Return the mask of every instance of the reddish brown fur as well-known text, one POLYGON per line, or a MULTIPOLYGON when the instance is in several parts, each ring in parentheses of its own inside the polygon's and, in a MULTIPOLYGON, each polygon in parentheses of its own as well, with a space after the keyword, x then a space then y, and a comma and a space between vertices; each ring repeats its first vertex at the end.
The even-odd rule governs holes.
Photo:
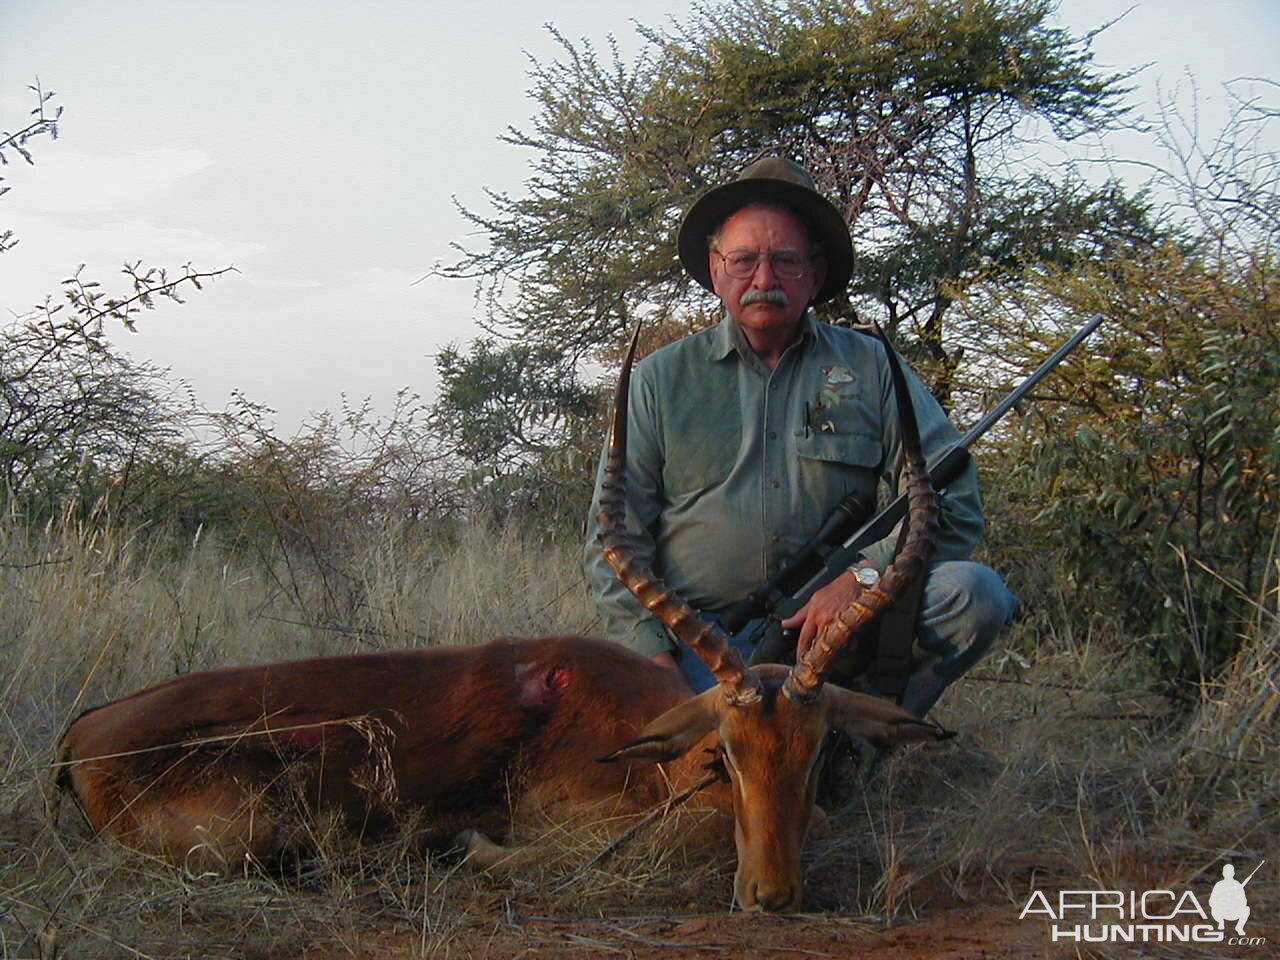
POLYGON ((513 814, 530 808, 566 818, 588 806, 603 814, 647 809, 705 776, 706 750, 719 742, 730 779, 700 794, 699 802, 733 813, 738 859, 734 898, 744 908, 795 909, 802 897, 801 848, 812 816, 818 751, 826 731, 837 727, 877 744, 941 738, 945 730, 913 718, 889 702, 825 685, 803 702, 779 694, 788 668, 766 664, 751 671, 761 696, 744 705, 721 684, 691 699, 677 674, 613 643, 578 637, 500 640, 479 646, 391 652, 224 669, 178 677, 87 712, 73 722, 61 741, 63 779, 98 833, 196 868, 228 865, 246 857, 265 861, 305 843, 299 808, 337 811, 359 833, 377 832, 411 809, 422 813, 429 839, 449 837, 462 826, 501 831, 513 814))
MULTIPOLYGON (((62 741, 65 779, 97 832, 180 861, 225 862, 243 857, 270 858, 299 842, 283 805, 300 796, 308 807, 339 810, 359 830, 385 828, 396 812, 417 807, 437 835, 464 825, 500 826, 516 804, 545 809, 614 800, 625 809, 643 808, 667 795, 667 782, 650 764, 595 764, 686 695, 671 673, 616 645, 580 637, 499 640, 479 646, 380 653, 223 669, 178 677, 87 712, 71 724, 62 741), (380 776, 370 738, 387 746, 394 783, 394 801, 378 794, 389 778, 380 776)), ((701 761, 695 755, 668 770, 679 788, 701 761)))

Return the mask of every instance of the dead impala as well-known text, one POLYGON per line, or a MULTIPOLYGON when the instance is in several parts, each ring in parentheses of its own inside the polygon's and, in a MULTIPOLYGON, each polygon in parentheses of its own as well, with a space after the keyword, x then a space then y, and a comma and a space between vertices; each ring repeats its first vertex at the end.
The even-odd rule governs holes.
POLYGON ((678 674, 612 643, 579 637, 498 640, 478 646, 387 652, 232 668, 181 676, 86 712, 72 723, 60 742, 61 777, 97 833, 180 862, 214 865, 249 858, 266 861, 306 843, 294 800, 313 810, 336 810, 361 835, 384 830, 403 811, 419 810, 433 835, 449 835, 462 826, 499 831, 524 809, 581 816, 584 807, 615 812, 644 811, 705 777, 706 749, 717 750, 728 777, 699 795, 699 801, 732 813, 737 854, 735 900, 743 909, 795 909, 802 898, 801 849, 813 815, 820 745, 833 727, 878 745, 945 738, 947 732, 883 700, 822 683, 825 669, 854 633, 878 615, 929 559, 937 524, 937 499, 928 483, 907 390, 889 349, 904 436, 911 507, 905 546, 878 584, 826 628, 796 665, 747 667, 719 628, 702 619, 633 558, 624 524, 627 396, 634 341, 618 386, 602 506, 604 551, 619 577, 709 668, 719 683, 691 699, 678 674))

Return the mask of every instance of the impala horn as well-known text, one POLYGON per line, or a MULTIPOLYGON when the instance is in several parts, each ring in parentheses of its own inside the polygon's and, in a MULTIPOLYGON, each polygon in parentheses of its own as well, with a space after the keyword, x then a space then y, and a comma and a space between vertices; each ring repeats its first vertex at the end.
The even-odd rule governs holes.
POLYGON ((703 618, 657 577, 647 565, 637 560, 634 549, 627 543, 626 512, 626 455, 629 387, 631 371, 640 331, 638 325, 629 347, 616 391, 608 452, 601 489, 598 538, 605 558, 620 580, 643 605, 704 662, 733 704, 744 705, 760 700, 760 682, 730 643, 728 635, 714 623, 703 618))

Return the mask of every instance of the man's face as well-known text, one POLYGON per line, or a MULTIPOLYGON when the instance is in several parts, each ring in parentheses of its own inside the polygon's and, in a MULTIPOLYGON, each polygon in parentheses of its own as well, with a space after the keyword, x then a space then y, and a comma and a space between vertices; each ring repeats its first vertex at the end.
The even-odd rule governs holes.
POLYGON ((825 266, 821 260, 810 262, 809 257, 813 244, 806 227, 789 213, 773 206, 745 206, 729 216, 722 224, 716 249, 708 253, 713 289, 750 342, 754 334, 788 338, 794 333, 805 310, 820 288, 825 276, 825 266), (755 251, 761 255, 758 266, 749 278, 741 279, 729 276, 726 270, 724 256, 740 250, 755 251), (797 279, 780 279, 765 253, 798 252, 804 263, 804 274, 797 279), (786 304, 762 300, 742 304, 744 294, 749 300, 772 291, 782 291, 786 304))

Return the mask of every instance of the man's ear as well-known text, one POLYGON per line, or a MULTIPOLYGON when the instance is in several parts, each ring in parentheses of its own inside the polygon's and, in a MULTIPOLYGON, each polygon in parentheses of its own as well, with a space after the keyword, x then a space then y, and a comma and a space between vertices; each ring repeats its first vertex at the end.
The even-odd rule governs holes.
POLYGON ((717 251, 709 249, 707 254, 708 258, 708 275, 710 279, 713 292, 723 300, 720 284, 723 277, 723 261, 717 251))
POLYGON ((949 739, 955 734, 932 722, 920 719, 888 700, 828 684, 823 687, 823 695, 827 702, 827 720, 830 726, 842 729, 851 735, 880 748, 911 742, 949 739))
POLYGON ((649 723, 634 740, 608 756, 599 758, 598 762, 633 761, 666 762, 680 757, 694 746, 718 724, 718 707, 722 694, 718 686, 672 708, 649 723))
POLYGON ((812 261, 813 265, 813 279, 814 283, 812 296, 808 307, 812 308, 814 299, 822 289, 824 284, 827 270, 826 258, 820 255, 812 261))

